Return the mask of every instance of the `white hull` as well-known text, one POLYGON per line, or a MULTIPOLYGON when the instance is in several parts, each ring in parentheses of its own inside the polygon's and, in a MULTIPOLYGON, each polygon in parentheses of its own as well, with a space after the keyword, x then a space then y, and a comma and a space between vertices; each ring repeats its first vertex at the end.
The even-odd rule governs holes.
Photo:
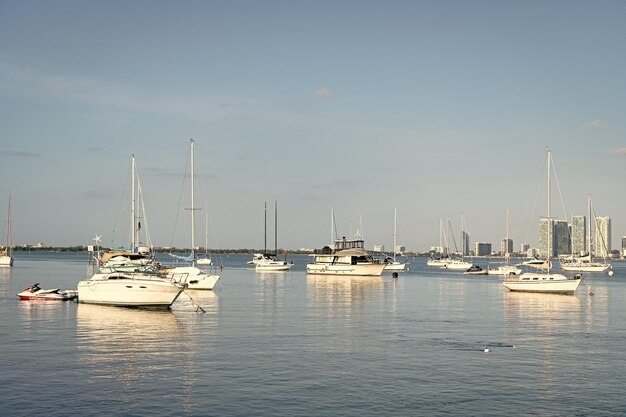
POLYGON ((504 276, 515 275, 519 275, 523 272, 519 267, 502 265, 494 268, 488 268, 487 270, 487 274, 490 275, 504 276))
POLYGON ((433 267, 437 267, 441 268, 445 266, 446 262, 445 260, 433 259, 429 259, 431 260, 427 261, 427 266, 433 267))
POLYGON ((293 265, 294 264, 292 264, 281 262, 277 263, 257 263, 254 270, 262 272, 267 271, 286 271, 290 270, 293 265))
POLYGON ((7 255, 4 255, 0 256, 0 266, 9 266, 7 267, 13 266, 14 259, 13 258, 13 257, 7 255))
POLYGON ((570 279, 560 274, 528 273, 524 273, 519 277, 506 279, 502 284, 511 291, 531 292, 550 293, 573 294, 576 290, 582 278, 570 279))
POLYGON ((364 276, 381 276, 386 264, 382 263, 360 264, 337 264, 315 263, 307 264, 307 273, 311 274, 326 275, 364 276))
POLYGON ((198 259, 197 261, 196 259, 196 264, 199 265, 212 265, 212 263, 211 259, 198 259))
POLYGON ((78 285, 78 298, 80 303, 108 305, 115 306, 166 309, 175 301, 183 290, 184 286, 176 285, 172 282, 155 277, 140 275, 113 273, 115 274, 95 274, 91 279, 80 281, 78 285), (124 276, 124 279, 107 279, 108 275, 115 276, 124 276))
POLYGON ((568 265, 561 264, 561 269, 565 271, 578 272, 604 272, 611 268, 611 264, 598 264, 578 263, 566 264, 568 265))
POLYGON ((396 262, 391 262, 393 263, 388 263, 384 268, 384 270, 389 271, 405 271, 406 267, 406 263, 396 262))
POLYGON ((168 270, 166 276, 179 284, 186 285, 189 289, 200 290, 212 290, 217 283, 220 277, 218 274, 208 274, 204 271, 195 267, 176 267, 168 270))
POLYGON ((447 261, 444 266, 441 266, 442 269, 458 270, 462 270, 465 271, 473 266, 473 263, 462 261, 447 261))

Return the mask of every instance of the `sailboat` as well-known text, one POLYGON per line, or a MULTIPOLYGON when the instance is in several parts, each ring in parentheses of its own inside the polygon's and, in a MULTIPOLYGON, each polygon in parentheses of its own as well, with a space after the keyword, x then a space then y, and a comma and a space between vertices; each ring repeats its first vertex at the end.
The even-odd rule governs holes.
POLYGON ((264 250, 263 254, 255 254, 255 258, 253 261, 256 271, 288 271, 293 266, 293 262, 281 261, 277 256, 277 202, 275 202, 275 248, 274 253, 269 253, 267 250, 267 203, 265 203, 265 219, 264 223, 265 227, 264 250))
POLYGON ((393 247, 393 257, 392 261, 385 266, 384 270, 399 271, 405 271, 407 262, 400 262, 396 260, 397 248, 397 209, 394 209, 394 231, 393 240, 394 238, 393 247))
POLYGON ((584 272, 603 272, 608 270, 612 267, 611 263, 594 261, 592 255, 592 232, 591 227, 592 219, 596 219, 593 214, 591 197, 589 194, 588 199, 588 211, 589 225, 587 228, 587 240, 589 249, 586 255, 578 257, 572 256, 568 258, 561 259, 560 264, 561 268, 565 271, 584 272))
POLYGON ((185 266, 179 266, 167 268, 163 271, 166 275, 178 283, 187 285, 189 289, 200 290, 212 290, 221 276, 215 271, 209 271, 209 273, 196 267, 195 240, 195 211, 197 210, 194 205, 194 178, 195 174, 194 167, 195 162, 194 153, 194 140, 190 138, 190 145, 191 171, 190 175, 191 179, 191 252, 188 256, 169 255, 188 264, 185 266))
POLYGON ((440 217, 439 228, 439 243, 440 243, 439 247, 442 251, 442 253, 438 255, 434 255, 429 258, 427 262, 427 266, 441 268, 445 267, 446 263, 448 259, 448 249, 447 238, 446 241, 446 245, 444 248, 443 244, 444 232, 443 221, 440 217))
POLYGON ((140 253, 138 236, 141 226, 136 215, 136 162, 133 154, 132 160, 131 235, 132 250, 107 251, 99 256, 99 271, 93 274, 90 278, 79 281, 77 285, 78 298, 80 303, 109 305, 113 306, 136 307, 162 309, 169 309, 172 304, 187 286, 175 282, 170 278, 161 275, 149 254, 140 253))
POLYGON ((208 250, 208 209, 205 213, 205 253, 203 254, 199 254, 195 262, 199 265, 211 265, 212 261, 209 255, 208 250))
POLYGON ((0 252, 0 266, 7 267, 12 267, 14 262, 13 253, 12 231, 11 208, 11 193, 9 192, 8 206, 7 217, 7 225, 6 246, 4 246, 0 252))
MULTIPOLYGON (((510 276, 503 281, 504 286, 511 291, 530 292, 553 293, 574 294, 582 279, 579 275, 573 278, 568 278, 564 275, 550 272, 552 249, 548 247, 546 272, 527 272, 517 276, 510 276)), ((551 168, 552 160, 551 151, 547 150, 547 156, 548 172, 547 177, 548 221, 552 225, 551 210, 551 168)))
POLYGON ((125 270, 134 271, 138 268, 142 269, 147 268, 155 269, 156 265, 150 249, 149 236, 147 230, 147 224, 144 228, 146 237, 148 241, 148 246, 144 246, 141 242, 140 233, 142 228, 141 221, 141 217, 139 213, 139 202, 143 211, 143 217, 145 221, 145 210, 139 177, 137 173, 137 166, 135 156, 132 154, 131 163, 131 199, 130 222, 130 248, 113 249, 102 252, 98 252, 97 258, 97 262, 101 272, 108 272, 125 270))
MULTIPOLYGON (((464 229, 464 221, 462 215, 461 228, 461 234, 463 238, 461 254, 461 258, 455 257, 450 257, 445 260, 445 265, 441 266, 442 269, 459 270, 466 271, 473 267, 473 262, 469 262, 464 260, 465 247, 465 243, 466 235, 464 229)), ((455 251, 458 252, 458 250, 456 247, 456 242, 453 234, 453 242, 455 247, 455 251)), ((450 221, 448 218, 448 230, 450 227, 450 221)))
POLYGON ((504 263, 493 268, 489 267, 487 269, 487 274, 490 275, 508 276, 513 275, 520 275, 523 271, 518 267, 514 265, 510 265, 509 240, 509 211, 507 208, 506 213, 506 225, 505 248, 505 259, 504 263))

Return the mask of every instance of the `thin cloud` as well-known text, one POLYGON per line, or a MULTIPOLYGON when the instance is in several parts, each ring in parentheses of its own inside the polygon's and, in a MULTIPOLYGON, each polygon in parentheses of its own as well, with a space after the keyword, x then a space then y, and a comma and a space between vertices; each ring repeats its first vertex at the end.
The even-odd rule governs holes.
POLYGON ((325 88, 317 89, 314 93, 315 96, 322 99, 329 99, 334 98, 335 94, 331 91, 330 90, 325 88))
POLYGON ((626 156, 626 147, 622 147, 620 148, 614 148, 609 151, 613 154, 626 156))
POLYGON ((590 128, 594 129, 598 129, 606 127, 606 126, 601 120, 597 120, 597 119, 589 122, 587 126, 590 128))
POLYGON ((42 156, 41 154, 36 152, 22 151, 12 151, 9 150, 5 151, 0 151, 0 155, 11 156, 9 157, 26 158, 41 158, 42 156))

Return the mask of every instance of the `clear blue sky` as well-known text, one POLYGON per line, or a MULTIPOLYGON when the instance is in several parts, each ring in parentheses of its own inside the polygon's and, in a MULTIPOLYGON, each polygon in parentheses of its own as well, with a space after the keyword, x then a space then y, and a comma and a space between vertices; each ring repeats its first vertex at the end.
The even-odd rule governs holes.
MULTIPOLYGON (((100 1, 0 1, 0 213, 6 213, 6 198, 12 190, 14 237, 16 244, 42 241, 50 245, 89 244, 95 233, 102 234, 104 244, 125 244, 131 153, 137 156, 151 235, 155 245, 187 245, 188 192, 182 188, 190 138, 196 139, 197 204, 210 210, 212 247, 263 247, 263 203, 279 201, 279 247, 318 247, 329 242, 331 206, 334 210, 340 235, 355 232, 361 215, 367 245, 392 242, 393 208, 398 207, 400 241, 413 250, 425 250, 439 242, 439 218, 450 218, 457 237, 462 211, 472 240, 496 243, 504 236, 506 208, 510 209, 511 233, 517 247, 523 240, 537 247, 538 216, 545 215, 545 148, 552 148, 566 214, 557 192, 553 201, 555 217, 586 213, 586 195, 592 193, 597 214, 612 217, 614 249, 626 231, 626 194, 622 193, 626 169, 626 1, 312 1, 100 1)), ((204 242, 203 214, 199 214, 197 240, 204 242)))

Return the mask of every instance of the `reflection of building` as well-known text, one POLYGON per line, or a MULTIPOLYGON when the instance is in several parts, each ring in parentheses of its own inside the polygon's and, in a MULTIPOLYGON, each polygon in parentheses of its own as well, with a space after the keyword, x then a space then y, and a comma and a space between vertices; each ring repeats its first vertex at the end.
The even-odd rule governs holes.
POLYGON ((611 252, 611 219, 608 216, 596 217, 596 226, 594 235, 594 251, 596 256, 601 257, 608 257, 611 252))
POLYGON ((576 255, 580 255, 587 252, 586 224, 586 217, 583 215, 578 215, 572 217, 572 253, 576 255))
POLYGON ((491 254, 491 243, 477 242, 475 242, 475 255, 478 256, 490 256, 491 254))

